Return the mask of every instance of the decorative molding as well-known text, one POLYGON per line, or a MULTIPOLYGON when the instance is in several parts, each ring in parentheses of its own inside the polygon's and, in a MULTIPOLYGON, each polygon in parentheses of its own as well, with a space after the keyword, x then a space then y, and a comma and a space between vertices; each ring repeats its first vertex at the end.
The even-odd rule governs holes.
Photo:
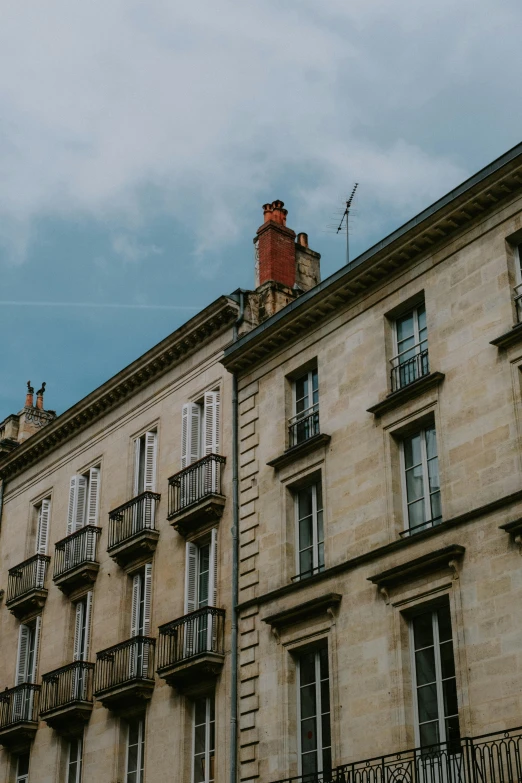
POLYGON ((412 383, 390 394, 383 400, 367 409, 367 413, 372 413, 377 419, 387 412, 396 408, 409 401, 418 397, 428 390, 437 387, 444 379, 445 375, 440 372, 433 372, 418 379, 412 383))
POLYGON ((490 341, 490 344, 496 347, 500 350, 503 350, 522 341, 522 324, 515 324, 511 330, 490 341))
POLYGON ((520 554, 522 555, 522 518, 518 519, 500 526, 499 525, 499 529, 503 530, 509 534, 510 534, 514 541, 518 545, 520 554))
POLYGON ((321 433, 310 438, 288 449, 279 456, 266 463, 269 466, 277 470, 323 447, 325 447, 331 442, 331 436, 323 433, 321 433))
POLYGON ((318 597, 293 606, 262 618, 264 622, 279 631, 280 628, 310 619, 310 617, 322 614, 328 614, 332 617, 331 610, 338 607, 342 599, 342 594, 330 592, 318 597))
POLYGON ((416 558, 407 561, 399 565, 369 577, 368 580, 377 586, 380 592, 387 591, 390 587, 409 582, 417 578, 431 574, 444 568, 451 568, 454 574, 454 578, 458 578, 457 562, 462 558, 465 552, 465 547, 454 544, 428 553, 416 558))

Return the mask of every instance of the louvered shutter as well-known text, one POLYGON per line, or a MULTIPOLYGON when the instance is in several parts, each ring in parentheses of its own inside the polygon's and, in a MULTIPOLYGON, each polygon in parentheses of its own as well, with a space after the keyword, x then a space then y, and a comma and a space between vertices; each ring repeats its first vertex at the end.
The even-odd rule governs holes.
POLYGON ((92 607, 93 595, 92 591, 89 591, 86 596, 85 605, 85 631, 82 655, 84 660, 89 660, 90 640, 92 624, 92 607))
POLYGON ((37 549, 37 553, 44 555, 47 555, 47 548, 49 524, 50 508, 50 500, 46 499, 42 501, 39 513, 38 522, 37 549))
POLYGON ((88 504, 87 505, 87 524, 96 526, 98 521, 99 501, 99 494, 100 472, 99 468, 94 467, 89 470, 88 504))
MULTIPOLYGON (((220 414, 220 395, 219 391, 205 392, 204 405, 204 446, 205 456, 219 453, 219 443, 218 438, 220 414)), ((204 495, 219 493, 218 482, 218 472, 219 467, 214 460, 205 465, 204 476, 204 495)))
POLYGON ((134 442, 134 495, 136 496, 140 493, 139 480, 140 454, 141 454, 141 441, 139 437, 134 442))
MULTIPOLYGON (((185 589, 185 614, 195 611, 197 607, 197 581, 198 559, 198 548, 193 542, 186 542, 186 549, 185 589)), ((197 620, 186 622, 185 627, 184 652, 187 657, 193 654, 194 650, 194 643, 197 632, 196 624, 197 620)))
POLYGON ((34 632, 34 652, 32 664, 32 669, 30 673, 29 671, 30 682, 35 683, 37 678, 39 655, 40 644, 41 622, 41 616, 38 616, 35 621, 34 632))
POLYGON ((76 514, 75 510, 76 506, 77 486, 77 482, 78 476, 71 476, 70 482, 69 497, 68 511, 67 518, 67 535, 69 535, 74 531, 74 527, 76 514))
POLYGON ((84 605, 83 601, 78 601, 75 606, 75 630, 74 635, 73 660, 76 661, 81 660, 82 648, 82 631, 84 616, 84 605))
POLYGON ((86 477, 81 475, 77 477, 77 495, 75 512, 74 527, 75 531, 80 529, 85 525, 88 482, 86 477))
MULTIPOLYGON (((144 600, 143 625, 142 636, 149 636, 151 619, 151 603, 152 581, 152 564, 150 563, 145 565, 143 579, 144 577, 144 600)), ((149 653, 149 648, 147 643, 144 643, 143 654, 143 677, 147 678, 148 673, 149 653)))
MULTIPOLYGON (((209 582, 208 605, 213 607, 217 607, 217 582, 218 566, 217 527, 211 530, 211 540, 209 562, 209 582)), ((213 614, 208 615, 207 650, 217 651, 217 616, 213 614)))
MULTIPOLYGON (((181 463, 183 469, 198 461, 201 455, 200 451, 201 443, 201 406, 192 403, 183 404, 182 417, 182 430, 181 463)), ((180 507, 182 508, 189 505, 198 499, 200 492, 199 486, 200 482, 199 471, 188 471, 181 479, 180 492, 180 507)))
MULTIPOLYGON (((139 635, 139 617, 140 603, 141 581, 142 577, 141 573, 136 573, 133 578, 132 593, 131 622, 131 637, 135 637, 139 635)), ((139 649, 138 648, 138 643, 134 643, 129 649, 129 676, 132 678, 136 676, 139 649)))
POLYGON ((21 624, 19 630, 19 637, 16 674, 16 684, 18 685, 27 681, 27 672, 29 648, 30 636, 30 629, 27 625, 21 624))
MULTIPOLYGON (((147 432, 145 438, 145 466, 144 491, 154 492, 156 480, 156 463, 157 441, 157 432, 147 432)), ((144 501, 144 527, 148 529, 154 528, 155 505, 155 499, 149 498, 144 501)))

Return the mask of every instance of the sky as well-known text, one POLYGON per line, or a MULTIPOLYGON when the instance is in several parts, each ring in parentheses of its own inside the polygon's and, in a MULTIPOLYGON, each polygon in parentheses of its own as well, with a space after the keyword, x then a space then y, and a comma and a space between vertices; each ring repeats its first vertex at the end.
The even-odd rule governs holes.
POLYGON ((323 279, 345 263, 345 241, 329 229, 356 181, 358 185, 351 224, 351 254, 353 258, 521 140, 522 4, 517 0, 440 0, 436 4, 410 0, 174 0, 90 0, 86 4, 64 0, 0 0, 0 420, 23 407, 27 379, 37 388, 46 380, 46 407, 63 412, 222 294, 254 286, 253 237, 262 220, 262 203, 282 198, 289 211, 288 226, 308 233, 310 246, 321 253, 323 279))

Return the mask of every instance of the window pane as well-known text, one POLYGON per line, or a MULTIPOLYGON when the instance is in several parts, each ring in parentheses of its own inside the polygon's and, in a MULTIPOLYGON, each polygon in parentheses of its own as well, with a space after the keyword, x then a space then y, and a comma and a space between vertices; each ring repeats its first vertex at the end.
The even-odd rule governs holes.
POLYGON ((423 499, 411 504, 408 508, 408 520, 410 528, 416 527, 423 524, 426 520, 424 501, 423 499))
POLYGON ((414 638, 415 650, 433 645, 433 627, 432 614, 431 613, 422 614, 416 617, 413 622, 414 638))
POLYGON ((439 731, 438 722, 436 721, 434 722, 425 724, 420 726, 420 743, 422 747, 437 744, 439 741, 439 731))
POLYGON ((301 718, 303 719, 311 717, 316 715, 316 696, 315 683, 310 684, 301 688, 301 718))
POLYGON ((298 518, 302 519, 306 517, 311 517, 313 512, 312 499, 312 485, 304 489, 300 490, 298 494, 298 518))
POLYGON ((317 771, 317 757, 315 751, 302 756, 302 776, 310 775, 314 775, 317 771))
POLYGON ((409 468, 415 465, 421 464, 421 443, 420 434, 404 439, 404 447, 405 467, 409 468))
POLYGON ((422 467, 421 465, 408 469, 406 472, 407 500, 410 502, 418 499, 424 497, 424 484, 422 467))
POLYGON ((313 553, 311 548, 300 553, 299 558, 299 574, 304 575, 311 576, 313 571, 313 553))
POLYGON ((442 678, 444 679, 455 676, 455 667, 453 650, 453 646, 451 642, 446 642, 440 646, 440 647, 442 678))
POLYGON ((321 713, 328 713, 330 710, 329 687, 329 680, 328 679, 321 681, 321 713))
POLYGON ((301 724, 301 747, 303 753, 317 749, 317 744, 316 723, 314 718, 305 719, 301 724))
POLYGON ((396 324, 397 332, 397 339, 399 343, 410 337, 413 337, 414 333, 414 327, 413 312, 402 318, 397 320, 396 324))
POLYGON ((323 517, 323 512, 319 510, 317 517, 317 534, 318 542, 320 543, 324 541, 323 517))
POLYGON ((315 682, 315 657, 314 653, 305 653, 300 658, 300 684, 303 685, 315 682))
POLYGON ((418 324, 418 328, 419 332, 426 329, 426 314, 425 305, 420 305, 417 309, 418 324))
POLYGON ((324 545, 325 544, 321 543, 318 548, 318 566, 319 570, 323 570, 325 561, 324 558, 324 545))
POLYGON ((441 642, 444 641, 451 640, 452 636, 451 619, 449 607, 445 606, 438 609, 437 614, 439 633, 439 638, 441 642))
POLYGON ((29 753, 18 756, 17 772, 18 776, 27 775, 29 770, 29 753))
POLYGON ((457 716, 449 718, 445 721, 446 736, 446 740, 448 744, 454 747, 460 748, 460 733, 459 720, 457 716))
POLYGON ((128 771, 137 771, 138 749, 138 745, 131 745, 128 749, 128 771))
POLYGON ((195 756, 194 761, 194 783, 204 783, 205 779, 205 759, 204 755, 202 756, 195 756))
POLYGON ((133 745, 138 743, 139 737, 139 721, 132 721, 129 723, 128 744, 133 745))
POLYGON ((299 521, 299 547, 301 550, 311 546, 313 542, 313 525, 311 517, 307 517, 299 521))
POLYGON ((323 748, 331 745, 330 720, 330 716, 328 712, 327 714, 322 716, 322 742, 323 748))
POLYGON ((438 466, 438 458, 433 458, 428 461, 428 467, 429 485, 431 493, 440 489, 439 475, 438 466))
POLYGON ((458 706, 457 697, 456 682, 454 678, 443 681, 444 711, 445 716, 458 715, 458 706))
POLYGON ((332 768, 331 751, 330 747, 323 749, 323 768, 322 770, 325 775, 324 781, 327 780, 332 768))
POLYGON ((206 698, 196 700, 195 705, 195 724, 198 725, 204 723, 206 719, 206 698))
POLYGON ((328 649, 326 646, 320 648, 319 652, 320 668, 320 674, 321 680, 328 679, 329 675, 328 654, 328 649))
POLYGON ((321 481, 320 481, 315 484, 316 492, 316 500, 317 510, 318 512, 322 511, 323 507, 322 490, 322 485, 321 481))
POLYGON ((196 754, 204 753, 205 749, 206 732, 206 728, 205 724, 203 724, 195 727, 194 738, 194 749, 196 754))
POLYGON ((427 721, 438 719, 438 708, 436 684, 421 686, 417 691, 418 700, 419 720, 421 723, 427 721))
POLYGON ((427 458, 430 459, 437 457, 437 449, 435 428, 431 427, 425 431, 427 458))
POLYGON ((431 507, 431 516, 432 520, 438 519, 442 516, 440 496, 440 492, 436 492, 431 495, 430 499, 431 507))
POLYGON ((435 669, 435 652, 433 647, 429 647, 415 653, 415 660, 417 684, 418 686, 434 682, 436 678, 435 669))

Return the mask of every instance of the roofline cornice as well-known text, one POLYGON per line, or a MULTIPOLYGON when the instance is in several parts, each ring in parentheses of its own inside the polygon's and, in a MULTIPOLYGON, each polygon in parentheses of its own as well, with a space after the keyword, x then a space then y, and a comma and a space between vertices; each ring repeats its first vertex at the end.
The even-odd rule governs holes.
POLYGON ((51 451, 93 423, 133 394, 160 376, 193 353, 235 322, 239 307, 232 297, 222 296, 172 333, 162 341, 55 419, 40 432, 32 436, 7 457, 0 461, 0 478, 10 479, 51 451))
POLYGON ((484 217, 522 192, 522 142, 457 187, 321 283, 296 299, 266 321, 245 335, 225 350, 223 362, 229 371, 242 373, 294 339, 312 326, 330 315, 340 306, 354 300, 367 290, 423 256, 427 251, 436 249, 472 225, 478 216, 484 217))

